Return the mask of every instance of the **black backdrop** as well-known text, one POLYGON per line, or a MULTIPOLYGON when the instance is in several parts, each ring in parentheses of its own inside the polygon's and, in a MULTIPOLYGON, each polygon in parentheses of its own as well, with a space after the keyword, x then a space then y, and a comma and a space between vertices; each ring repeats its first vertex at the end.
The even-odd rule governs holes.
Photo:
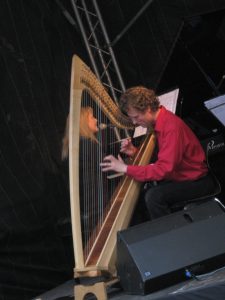
POLYGON ((0 299, 29 299, 43 291, 55 286, 73 276, 73 253, 70 227, 65 227, 70 213, 69 209, 68 182, 60 162, 60 152, 61 142, 66 116, 68 112, 70 81, 70 67, 72 54, 79 51, 79 42, 76 46, 76 38, 52 1, 0 1, 0 67, 1 73, 0 94, 0 134, 1 138, 0 153, 0 287, 0 299))
MULTIPOLYGON (((67 168, 60 163, 61 141, 69 108, 70 68, 72 55, 76 53, 90 65, 78 28, 69 24, 54 0, 0 0, 0 134, 1 138, 0 151, 0 299, 25 300, 57 285, 72 277, 74 264, 71 234, 67 168)), ((114 48, 126 85, 142 84, 154 87, 161 91, 176 85, 180 85, 185 96, 187 112, 198 108, 198 103, 213 95, 213 91, 207 87, 204 78, 192 76, 198 73, 195 68, 192 75, 189 62, 177 45, 177 39, 183 28, 184 18, 201 14, 219 12, 213 20, 220 20, 214 31, 213 38, 219 29, 224 38, 224 33, 222 25, 224 14, 220 12, 225 6, 224 1, 179 1, 158 0, 153 2, 143 16, 114 48), (183 73, 181 61, 186 69, 183 73), (189 72, 189 76, 183 76, 189 72), (195 91, 190 93, 191 88, 195 91)), ((101 1, 99 3, 111 40, 122 29, 146 1, 101 1)), ((202 41, 202 35, 198 33, 198 26, 192 30, 198 34, 194 41, 190 41, 186 30, 182 34, 193 52, 198 54, 199 45, 206 50, 206 57, 200 52, 198 56, 204 66, 209 60, 211 68, 205 71, 212 73, 213 80, 218 81, 224 71, 224 51, 224 40, 217 37, 215 44, 220 48, 220 55, 216 52, 217 61, 214 68, 212 57, 213 53, 202 41)), ((64 5, 73 13, 68 1, 63 1, 64 5)), ((215 40, 206 35, 205 40, 215 40)), ((192 18, 189 25, 195 24, 192 18)))

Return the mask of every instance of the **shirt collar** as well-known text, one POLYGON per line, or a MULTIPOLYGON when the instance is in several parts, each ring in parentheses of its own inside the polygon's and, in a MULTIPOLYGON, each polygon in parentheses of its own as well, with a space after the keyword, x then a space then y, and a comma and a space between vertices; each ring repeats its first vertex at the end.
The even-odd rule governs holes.
POLYGON ((156 131, 160 131, 162 129, 163 125, 164 121, 163 123, 164 118, 163 116, 165 115, 166 111, 167 111, 165 107, 161 105, 160 107, 160 111, 158 115, 154 126, 154 130, 156 131))

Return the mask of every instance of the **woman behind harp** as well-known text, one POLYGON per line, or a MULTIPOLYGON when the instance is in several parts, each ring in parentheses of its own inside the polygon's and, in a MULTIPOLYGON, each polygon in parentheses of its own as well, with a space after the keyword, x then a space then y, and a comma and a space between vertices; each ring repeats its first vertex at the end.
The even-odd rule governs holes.
MULTIPOLYGON (((98 122, 93 113, 93 107, 87 106, 85 107, 81 107, 80 114, 80 124, 79 133, 80 137, 79 142, 79 180, 80 202, 81 217, 82 229, 82 236, 84 245, 86 245, 92 233, 98 222, 99 216, 99 206, 102 207, 101 198, 103 198, 103 193, 96 195, 96 189, 100 182, 96 182, 97 174, 101 174, 99 166, 100 161, 102 156, 100 143, 97 138, 97 134, 99 130, 97 124, 98 122)), ((69 148, 69 114, 66 121, 66 126, 64 136, 62 142, 62 152, 61 154, 62 160, 66 160, 68 158, 69 148)))

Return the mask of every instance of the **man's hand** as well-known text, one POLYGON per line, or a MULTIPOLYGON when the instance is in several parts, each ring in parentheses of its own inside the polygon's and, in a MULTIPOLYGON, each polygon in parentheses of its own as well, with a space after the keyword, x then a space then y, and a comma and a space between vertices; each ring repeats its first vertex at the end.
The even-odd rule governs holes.
POLYGON ((126 173, 127 169, 127 165, 125 164, 119 154, 117 160, 113 155, 109 155, 104 158, 102 163, 100 163, 101 168, 102 166, 102 171, 105 172, 110 171, 114 171, 120 173, 126 173))
POLYGON ((134 156, 137 151, 137 149, 132 143, 130 138, 126 139, 123 139, 121 143, 121 145, 120 152, 125 154, 131 157, 134 156))

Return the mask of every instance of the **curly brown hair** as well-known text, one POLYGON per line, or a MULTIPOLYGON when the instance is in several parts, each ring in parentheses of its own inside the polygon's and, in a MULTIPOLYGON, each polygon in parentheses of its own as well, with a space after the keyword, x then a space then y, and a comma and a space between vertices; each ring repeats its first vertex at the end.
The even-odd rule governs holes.
POLYGON ((129 108, 130 107, 134 108, 142 112, 144 112, 148 107, 149 109, 149 106, 152 111, 157 111, 160 105, 159 99, 156 95, 154 90, 146 88, 142 86, 138 86, 127 89, 121 96, 120 99, 120 107, 122 111, 127 112, 129 108))

